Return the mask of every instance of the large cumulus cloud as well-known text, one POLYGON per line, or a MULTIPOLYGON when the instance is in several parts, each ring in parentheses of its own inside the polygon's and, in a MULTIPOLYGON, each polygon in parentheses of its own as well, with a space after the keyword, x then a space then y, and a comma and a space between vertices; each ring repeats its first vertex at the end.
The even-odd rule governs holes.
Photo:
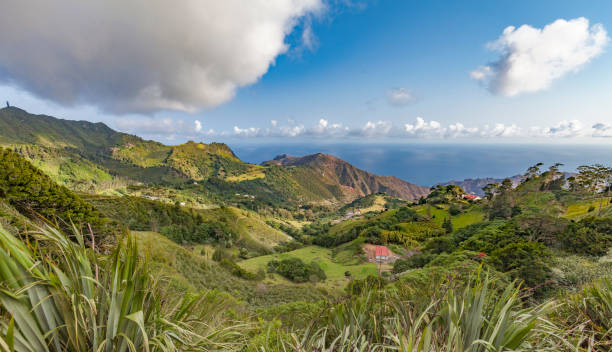
POLYGON ((541 29, 526 25, 516 28, 512 26, 507 27, 496 41, 488 44, 488 48, 500 53, 501 57, 490 65, 482 66, 471 72, 471 78, 483 82, 492 93, 507 96, 514 96, 524 93, 536 92, 549 88, 553 81, 570 72, 574 72, 578 70, 602 53, 609 40, 606 30, 601 24, 590 25, 588 19, 582 17, 567 21, 560 18, 541 29))
POLYGON ((254 83, 267 71, 277 56, 288 50, 285 38, 302 18, 321 11, 323 7, 322 0, 224 0, 220 1, 194 0, 167 1, 161 0, 54 0, 31 0, 4 2, 0 11, 0 82, 16 85, 41 97, 66 105, 83 103, 98 106, 103 110, 117 113, 140 112, 152 112, 163 109, 190 111, 221 104, 231 99, 237 88, 254 83))

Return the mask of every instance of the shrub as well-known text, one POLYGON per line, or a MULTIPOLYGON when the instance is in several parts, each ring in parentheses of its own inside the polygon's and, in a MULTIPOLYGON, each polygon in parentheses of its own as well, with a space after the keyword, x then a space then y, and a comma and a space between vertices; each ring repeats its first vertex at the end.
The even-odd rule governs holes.
POLYGON ((393 268, 393 273, 399 273, 404 272, 411 269, 422 268, 435 258, 435 255, 426 253, 418 253, 411 256, 405 260, 400 259, 395 261, 393 268))
POLYGON ((279 261, 275 260, 269 261, 267 265, 269 273, 276 273, 292 281, 300 283, 311 281, 315 282, 318 281, 322 281, 326 279, 326 275, 319 265, 315 262, 312 262, 306 265, 300 258, 289 258, 279 261))
POLYGON ((249 280, 253 280, 257 279, 257 275, 253 273, 247 271, 234 262, 229 259, 225 258, 220 261, 220 265, 229 271, 233 275, 237 277, 249 280))
POLYGON ((226 250, 221 247, 217 247, 213 253, 212 258, 213 260, 217 262, 221 262, 224 259, 231 259, 231 254, 226 250))
POLYGON ((605 255, 609 247, 612 246, 612 219, 608 218, 603 218, 589 217, 575 223, 570 224, 560 236, 561 243, 564 249, 574 253, 596 256, 600 256, 605 255))
POLYGON ((509 273, 514 278, 522 279, 528 287, 533 287, 544 282, 550 275, 551 271, 548 264, 550 257, 550 253, 548 249, 540 243, 528 242, 520 242, 518 243, 512 243, 491 253, 491 261, 498 270, 509 273))
POLYGON ((449 211, 450 215, 455 216, 461 214, 462 210, 457 204, 451 204, 450 208, 449 206, 449 211))
POLYGON ((432 238, 428 240, 423 248, 423 251, 429 253, 436 254, 445 253, 443 252, 450 253, 455 247, 454 243, 450 236, 444 236, 432 238))
POLYGON ((288 241, 280 243, 276 246, 274 247, 274 251, 278 253, 280 253, 289 252, 303 247, 305 245, 299 241, 295 240, 296 241, 288 241))

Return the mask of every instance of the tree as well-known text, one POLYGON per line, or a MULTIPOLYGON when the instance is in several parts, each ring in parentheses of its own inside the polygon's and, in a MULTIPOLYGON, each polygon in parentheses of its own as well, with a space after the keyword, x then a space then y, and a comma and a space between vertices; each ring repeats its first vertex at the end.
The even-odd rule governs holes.
POLYGON ((542 174, 544 179, 542 185, 542 190, 546 190, 559 189, 564 182, 559 182, 564 180, 563 175, 558 169, 565 164, 560 163, 556 163, 550 166, 548 171, 542 174))
POLYGON ((534 179, 540 176, 540 168, 543 164, 544 163, 540 162, 528 168, 526 173, 524 175, 525 181, 527 181, 533 179, 534 179))
POLYGON ((451 218, 449 217, 445 219, 442 227, 446 230, 446 232, 450 234, 451 233, 453 232, 453 228, 451 220, 451 218))
POLYGON ((511 179, 509 178, 505 178, 502 182, 499 189, 500 193, 504 194, 507 193, 513 189, 513 183, 511 179))
POLYGON ((453 240, 448 236, 443 236, 439 237, 435 237, 428 240, 425 245, 423 249, 424 252, 432 254, 438 254, 446 252, 446 253, 450 253, 455 247, 453 240))
POLYGON ((482 188, 485 193, 485 197, 489 200, 491 200, 499 191, 499 189, 501 185, 498 183, 490 183, 492 184, 488 184, 482 188))
POLYGON ((550 252, 541 243, 527 242, 519 242, 517 243, 512 243, 500 249, 494 251, 491 255, 491 261, 500 271, 509 273, 514 278, 519 278, 523 280, 527 286, 533 287, 545 281, 549 276, 551 271, 548 264, 550 257, 550 252))
POLYGON ((300 283, 311 281, 311 282, 322 281, 326 279, 326 275, 320 266, 316 262, 312 262, 306 265, 300 258, 288 258, 280 261, 274 260, 267 263, 268 272, 272 273, 276 273, 292 281, 300 283))
POLYGON ((559 236, 562 247, 568 251, 575 253, 596 256, 605 255, 612 244, 612 219, 608 218, 589 217, 576 222, 571 223, 559 236))
POLYGON ((578 167, 579 174, 576 177, 577 184, 582 188, 592 193, 600 193, 600 201, 598 214, 600 216, 605 194, 609 195, 610 189, 612 186, 612 168, 599 164, 595 164, 593 165, 583 165, 578 167))

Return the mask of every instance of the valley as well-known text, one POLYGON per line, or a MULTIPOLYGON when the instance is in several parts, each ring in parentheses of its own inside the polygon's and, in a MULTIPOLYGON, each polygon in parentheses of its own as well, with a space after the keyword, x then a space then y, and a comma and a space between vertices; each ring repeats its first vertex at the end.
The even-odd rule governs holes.
MULTIPOLYGON (((185 308, 177 323, 204 334, 193 322, 213 320, 211 340, 196 338, 187 350, 203 350, 212 341, 235 351, 279 351, 278 343, 292 345, 292 350, 315 350, 316 343, 325 343, 328 332, 337 338, 361 339, 367 336, 368 348, 396 341, 383 336, 408 336, 405 328, 376 322, 407 318, 417 312, 430 319, 413 338, 426 339, 425 329, 438 329, 441 342, 460 323, 443 321, 457 298, 467 305, 478 304, 474 295, 482 297, 491 321, 509 321, 507 329, 525 329, 524 337, 553 348, 560 333, 565 344, 580 345, 586 336, 595 336, 588 345, 594 351, 605 351, 611 342, 608 332, 609 278, 612 273, 612 205, 610 168, 587 164, 575 173, 562 173, 555 164, 546 169, 536 165, 522 175, 505 179, 466 180, 427 187, 414 185, 394 177, 374 175, 333 156, 319 153, 300 157, 281 155, 260 165, 244 163, 225 143, 189 143, 171 146, 110 130, 106 125, 34 115, 13 107, 0 110, 0 254, 10 266, 0 268, 3 289, 13 292, 1 297, 0 321, 23 323, 39 308, 34 307, 18 312, 8 304, 14 298, 24 306, 37 303, 19 294, 30 289, 54 290, 54 309, 59 310, 72 286, 102 303, 94 289, 68 282, 79 278, 58 271, 54 258, 64 271, 79 270, 93 282, 105 277, 98 290, 121 290, 120 296, 133 294, 131 279, 156 298, 185 308), (552 321, 545 332, 523 323, 518 315, 552 321), (506 297, 506 313, 498 306, 500 293, 506 297), (49 287, 31 281, 42 276, 49 287), (26 263, 41 262, 42 271, 26 263), (322 329, 309 330, 308 320, 322 329), (126 277, 115 283, 110 274, 126 277), (303 336, 302 343, 289 336, 303 336), (598 306, 580 306, 581 301, 598 306)), ((156 314, 171 314, 158 302, 143 309, 158 309, 156 314)), ((134 318, 134 313, 120 315, 127 327, 134 318)), ((20 334, 21 344, 31 340, 20 334)))

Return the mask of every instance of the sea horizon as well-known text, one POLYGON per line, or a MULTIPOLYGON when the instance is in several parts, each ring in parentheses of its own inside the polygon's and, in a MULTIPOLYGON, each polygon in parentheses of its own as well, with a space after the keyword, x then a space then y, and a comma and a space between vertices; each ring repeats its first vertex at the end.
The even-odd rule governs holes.
POLYGON ((441 143, 370 143, 348 142, 318 143, 296 142, 265 142, 261 143, 243 142, 226 142, 241 160, 258 165, 281 154, 301 156, 319 153, 330 154, 346 161, 363 170, 382 176, 393 176, 418 185, 429 186, 453 180, 457 181, 479 178, 504 178, 524 173, 528 167, 540 162, 546 167, 558 162, 564 164, 560 171, 573 172, 587 160, 592 164, 598 163, 607 164, 612 163, 612 146, 589 144, 580 145, 540 144, 463 144, 441 143))

